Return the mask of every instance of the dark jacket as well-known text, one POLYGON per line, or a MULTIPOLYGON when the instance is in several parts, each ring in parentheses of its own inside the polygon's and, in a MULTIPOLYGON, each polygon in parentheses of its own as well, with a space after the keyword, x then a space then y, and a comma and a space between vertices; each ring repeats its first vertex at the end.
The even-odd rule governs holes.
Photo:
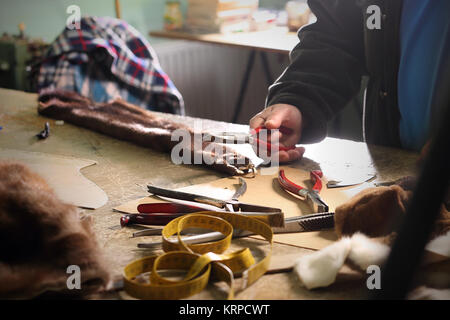
POLYGON ((301 143, 309 143, 318 141, 324 138, 327 132, 327 123, 339 111, 359 92, 363 75, 369 75, 363 124, 365 141, 369 143, 400 147, 399 126, 400 115, 397 100, 397 78, 399 66, 400 48, 399 34, 402 0, 309 0, 308 4, 317 18, 316 22, 302 28, 299 32, 300 43, 290 53, 291 64, 279 78, 269 89, 266 105, 268 106, 278 103, 284 103, 296 106, 301 110, 304 119, 301 143), (381 10, 381 28, 369 30, 365 20, 372 15, 365 13, 369 5, 378 5, 381 10))

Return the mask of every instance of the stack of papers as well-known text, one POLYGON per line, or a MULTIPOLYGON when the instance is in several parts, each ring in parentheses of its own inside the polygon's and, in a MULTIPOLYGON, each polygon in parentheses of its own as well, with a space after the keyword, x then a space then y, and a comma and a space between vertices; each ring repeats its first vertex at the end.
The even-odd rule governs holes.
POLYGON ((251 27, 251 21, 252 15, 258 8, 259 0, 188 0, 187 14, 186 19, 186 28, 194 32, 215 32, 224 33, 245 31, 249 31, 251 27))

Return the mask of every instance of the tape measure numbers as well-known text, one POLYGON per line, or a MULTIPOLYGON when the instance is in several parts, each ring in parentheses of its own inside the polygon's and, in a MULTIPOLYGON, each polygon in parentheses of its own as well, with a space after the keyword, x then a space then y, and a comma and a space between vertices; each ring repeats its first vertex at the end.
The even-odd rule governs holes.
POLYGON ((255 218, 244 216, 236 213, 205 211, 181 216, 173 220, 166 225, 162 232, 164 254, 157 256, 152 256, 134 261, 124 268, 124 290, 130 295, 139 299, 178 299, 185 298, 200 292, 205 288, 211 278, 215 280, 224 281, 229 285, 228 299, 232 299, 234 295, 234 274, 242 273, 244 288, 252 284, 268 270, 271 256, 273 233, 269 225, 255 218), (223 254, 230 246, 233 232, 233 228, 250 231, 263 237, 270 245, 270 251, 264 258, 256 262, 248 247, 231 253, 223 254), (181 232, 188 228, 202 228, 221 232, 225 237, 220 240, 212 242, 188 245, 183 242, 181 232), (186 270, 184 278, 180 280, 174 280, 163 276, 158 272, 162 270, 186 270), (150 272, 148 284, 140 281, 137 276, 150 272), (176 234, 179 242, 172 242, 169 238, 176 234))

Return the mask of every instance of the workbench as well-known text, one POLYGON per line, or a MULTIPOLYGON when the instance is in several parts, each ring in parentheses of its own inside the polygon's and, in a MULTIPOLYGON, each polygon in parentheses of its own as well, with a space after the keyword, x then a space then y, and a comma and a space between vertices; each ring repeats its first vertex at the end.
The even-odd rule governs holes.
MULTIPOLYGON (((120 228, 119 221, 121 214, 111 209, 128 201, 147 196, 145 185, 150 181, 161 186, 173 188, 209 182, 226 176, 201 166, 176 165, 171 162, 170 155, 143 148, 126 142, 121 141, 66 123, 61 126, 55 126, 55 120, 42 117, 37 112, 37 95, 14 90, 0 89, 0 148, 6 148, 47 153, 95 160, 97 165, 84 168, 81 172, 106 192, 109 198, 107 204, 97 210, 84 210, 83 215, 92 216, 97 239, 109 263, 111 273, 115 278, 120 279, 124 266, 133 260, 156 253, 145 249, 138 249, 135 244, 141 240, 131 238, 132 230, 128 228, 120 228), (47 120, 51 125, 51 136, 47 139, 38 141, 34 136, 42 129, 47 120)), ((267 299, 281 300, 296 299, 364 299, 367 295, 365 280, 360 277, 339 280, 330 287, 311 291, 301 287, 293 271, 273 274, 266 274, 251 286, 242 291, 237 292, 236 299, 254 300, 267 299)), ((377 146, 368 146, 380 180, 391 181, 406 175, 415 174, 417 154, 401 150, 377 146)), ((278 255, 290 254, 300 256, 312 252, 310 250, 292 246, 274 243, 272 259, 276 259, 278 255)), ((203 291, 189 299, 224 299, 226 296, 221 288, 213 284, 203 291)), ((247 126, 204 120, 205 124, 219 130, 248 130, 247 126)), ((191 125, 195 119, 172 115, 164 115, 175 120, 191 125)), ((122 298, 119 292, 113 292, 100 297, 111 299, 122 298)), ((247 246, 252 246, 252 239, 240 239, 247 246)))

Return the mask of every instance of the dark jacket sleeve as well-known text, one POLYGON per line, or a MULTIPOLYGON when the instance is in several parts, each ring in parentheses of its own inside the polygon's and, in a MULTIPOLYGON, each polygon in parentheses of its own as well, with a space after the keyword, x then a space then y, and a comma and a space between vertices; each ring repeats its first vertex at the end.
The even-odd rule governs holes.
POLYGON ((309 0, 308 5, 316 17, 317 21, 300 29, 298 35, 301 42, 290 52, 290 65, 270 88, 266 101, 266 106, 281 103, 290 104, 299 108, 303 116, 303 129, 301 143, 311 143, 323 139, 327 133, 327 122, 355 96, 360 88, 361 82, 361 76, 365 73, 364 52, 364 25, 362 8, 356 4, 358 0, 309 0))

